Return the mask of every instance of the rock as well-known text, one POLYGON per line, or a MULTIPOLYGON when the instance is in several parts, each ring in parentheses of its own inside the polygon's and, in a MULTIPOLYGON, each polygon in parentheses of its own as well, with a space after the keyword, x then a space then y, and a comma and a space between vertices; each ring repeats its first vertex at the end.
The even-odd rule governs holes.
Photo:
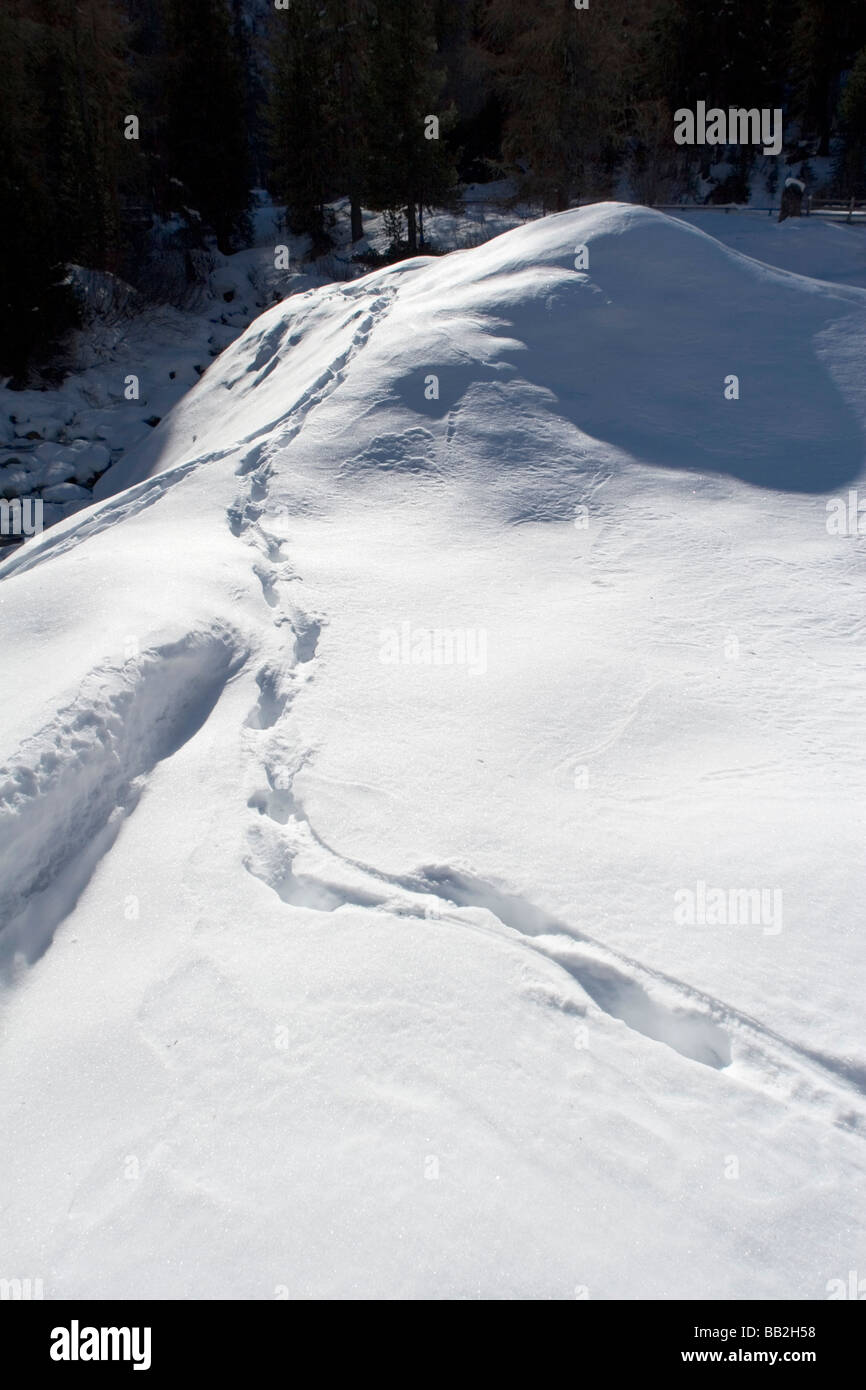
POLYGON ((48 465, 58 460, 69 452, 62 445, 52 442, 44 442, 38 444, 33 451, 33 457, 43 464, 48 465))
POLYGON ((78 461, 73 454, 69 459, 60 459, 48 465, 44 471, 44 484, 51 486, 69 482, 74 476, 78 461))
POLYGON ((110 452, 103 444, 89 444, 85 449, 78 453, 72 478, 78 483, 88 484, 105 470, 110 465, 110 452))
POLYGON ((23 460, 21 465, 26 472, 28 481, 28 491, 34 492, 41 488, 48 480, 50 466, 41 462, 31 454, 23 460))
POLYGON ((59 439, 64 429, 64 421, 58 418, 49 416, 41 417, 29 416, 25 421, 18 424, 15 433, 22 434, 27 438, 34 439, 51 440, 55 441, 59 439))
POLYGON ((24 468, 0 470, 0 495, 8 501, 26 494, 31 487, 30 476, 24 468))

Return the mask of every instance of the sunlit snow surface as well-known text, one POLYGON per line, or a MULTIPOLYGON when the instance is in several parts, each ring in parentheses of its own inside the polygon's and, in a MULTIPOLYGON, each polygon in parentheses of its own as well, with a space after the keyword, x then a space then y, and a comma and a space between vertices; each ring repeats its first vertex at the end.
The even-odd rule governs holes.
MULTIPOLYGON (((815 226, 817 280, 768 267, 794 244, 783 226, 749 223, 749 259, 680 220, 609 203, 551 217, 449 257, 413 262, 284 301, 258 319, 146 440, 101 481, 102 501, 29 542, 0 567, 3 664, 0 888, 2 988, 0 1278, 42 1277, 47 1297, 825 1298, 828 1281, 865 1267, 866 1085, 864 930, 864 538, 828 520, 864 497, 866 301, 849 232, 834 285, 826 228, 815 226), (700 908, 720 892, 739 920, 700 908)), ((812 225, 801 225, 794 260, 804 270, 812 225)))

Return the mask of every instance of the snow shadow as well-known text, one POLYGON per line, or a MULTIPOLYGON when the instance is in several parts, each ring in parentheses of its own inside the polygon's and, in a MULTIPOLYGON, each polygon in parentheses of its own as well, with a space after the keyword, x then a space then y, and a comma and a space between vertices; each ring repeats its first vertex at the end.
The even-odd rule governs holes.
MULTIPOLYGON (((539 944, 539 949, 568 972, 602 1011, 644 1036, 666 1045, 690 1060, 721 1070, 732 1063, 730 1040, 725 1030, 705 1014, 686 1007, 669 1007, 645 988, 628 970, 627 962, 617 965, 608 953, 607 959, 539 944)), ((424 871, 424 886, 459 905, 484 908, 512 929, 527 937, 567 937, 594 947, 595 943, 517 896, 504 894, 484 881, 454 870, 430 869, 424 871)))
POLYGON ((764 489, 817 494, 836 491, 861 476, 866 455, 866 389, 861 372, 851 370, 866 319, 866 291, 824 287, 736 255, 710 238, 661 218, 638 223, 623 235, 603 235, 590 241, 590 271, 559 276, 555 288, 543 297, 524 297, 510 317, 510 330, 527 348, 515 358, 520 377, 555 397, 551 407, 584 432, 654 466, 727 474, 764 489))

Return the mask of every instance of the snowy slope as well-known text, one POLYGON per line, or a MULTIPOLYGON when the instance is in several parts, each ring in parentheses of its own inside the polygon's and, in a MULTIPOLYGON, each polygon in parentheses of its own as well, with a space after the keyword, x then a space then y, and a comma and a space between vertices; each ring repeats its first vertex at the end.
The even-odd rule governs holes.
POLYGON ((1 1275, 43 1277, 48 1296, 195 1297, 815 1297, 866 1261, 864 1218, 853 1197, 866 1169, 866 1053, 861 1038, 864 791, 862 537, 828 532, 827 501, 859 486, 866 424, 866 293, 771 269, 662 214, 611 203, 550 217, 448 258, 416 261, 293 298, 262 315, 139 447, 101 480, 101 502, 56 527, 0 565, 7 698, 1 708, 0 896, 3 985, 1 1275), (703 885, 765 909, 733 924, 682 920, 703 885))
POLYGON ((866 288, 866 229, 863 225, 825 220, 818 216, 788 219, 780 224, 775 215, 770 219, 764 214, 725 212, 709 208, 677 214, 682 219, 743 254, 795 273, 830 282, 866 288))

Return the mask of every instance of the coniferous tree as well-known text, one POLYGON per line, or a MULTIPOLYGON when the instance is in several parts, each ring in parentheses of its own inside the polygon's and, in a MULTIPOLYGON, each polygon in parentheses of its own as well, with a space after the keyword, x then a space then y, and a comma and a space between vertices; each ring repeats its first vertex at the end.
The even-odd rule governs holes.
POLYGON ((366 110, 370 92, 370 53, 368 43, 375 0, 327 0, 324 9, 326 35, 331 56, 331 90, 328 105, 329 129, 333 144, 334 173, 340 187, 349 200, 352 242, 357 241, 363 236, 362 201, 367 188, 370 153, 366 110))
POLYGON ((840 3, 836 0, 800 0, 792 31, 790 49, 790 73, 793 115, 801 122, 805 133, 817 138, 817 155, 828 156, 835 128, 842 74, 851 66, 858 52, 866 42, 866 7, 861 3, 840 3))
MULTIPOLYGON (((783 106, 789 9, 781 0, 764 0, 759 5, 747 0, 663 0, 654 19, 654 47, 651 75, 652 86, 671 114, 680 107, 693 109, 699 100, 709 108, 775 108, 783 106)), ((729 149, 728 161, 736 170, 720 191, 723 197, 745 198, 756 148, 746 145, 729 149)), ((710 145, 683 152, 682 162, 701 166, 705 174, 721 153, 710 145)))
POLYGON ((368 119, 368 198, 374 209, 403 209, 406 217, 408 250, 413 255, 423 241, 423 209, 450 201, 457 181, 453 158, 443 137, 454 118, 454 112, 442 106, 445 72, 437 52, 436 31, 437 6, 434 0, 418 0, 410 6, 403 0, 377 0, 369 27, 370 71, 368 119))
POLYGON ((118 189, 123 140, 122 124, 126 88, 122 49, 124 34, 122 14, 113 0, 10 0, 0 19, 0 60, 5 76, 0 88, 0 194, 9 214, 0 221, 0 299, 5 310, 0 354, 8 371, 21 372, 31 357, 45 353, 75 318, 75 306, 65 282, 68 262, 105 269, 115 269, 122 246, 118 189))
POLYGON ((445 83, 441 101, 456 114, 453 124, 447 125, 443 136, 455 162, 461 179, 470 182, 484 182, 501 173, 502 107, 495 79, 495 65, 484 43, 484 16, 487 8, 486 0, 438 0, 436 15, 436 43, 445 75, 445 83))
POLYGON ((234 41, 230 13, 226 0, 166 0, 165 38, 168 49, 165 59, 166 146, 165 157, 171 177, 179 180, 193 208, 215 232, 220 250, 230 254, 249 238, 250 164, 246 124, 243 76, 234 41))
POLYGON ((0 65, 5 75, 0 87, 0 327, 0 372, 17 377, 24 369, 31 355, 69 321, 69 311, 61 284, 63 277, 62 256, 45 168, 39 74, 44 69, 46 32, 35 3, 24 0, 14 0, 0 12, 0 65))
POLYGON ((817 153, 820 157, 829 154, 834 108, 836 104, 835 37, 830 31, 828 8, 821 0, 802 0, 795 23, 791 43, 793 112, 800 121, 805 133, 818 136, 817 153))
POLYGON ((329 129, 329 56, 323 40, 322 7, 318 0, 295 0, 290 9, 276 11, 272 19, 273 48, 272 85, 268 111, 271 146, 271 178, 274 191, 286 204, 287 219, 294 230, 311 236, 315 250, 323 250, 327 242, 325 230, 325 204, 330 192, 335 157, 329 129))
POLYGON ((124 38, 122 16, 112 0, 45 0, 47 61, 42 76, 46 127, 43 136, 56 219, 63 230, 66 255, 87 265, 112 270, 116 264, 120 236, 117 194, 123 145, 123 119, 127 91, 122 49, 124 38))
POLYGON ((622 134, 624 45, 622 6, 615 2, 594 11, 576 11, 572 0, 541 0, 530 8, 516 0, 490 0, 486 30, 495 55, 506 110, 503 154, 520 172, 520 191, 549 209, 565 209, 572 198, 592 190, 598 175, 610 174, 622 134))
POLYGON ((844 87, 839 105, 839 122, 842 145, 837 167, 837 180, 844 197, 863 197, 866 193, 866 47, 856 57, 844 87))

